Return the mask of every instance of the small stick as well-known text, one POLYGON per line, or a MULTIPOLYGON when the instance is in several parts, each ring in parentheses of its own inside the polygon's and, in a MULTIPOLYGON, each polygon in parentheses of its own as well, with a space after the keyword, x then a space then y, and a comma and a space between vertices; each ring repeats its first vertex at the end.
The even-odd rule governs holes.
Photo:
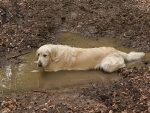
POLYGON ((7 60, 11 60, 10 59, 19 57, 26 54, 31 53, 29 52, 23 52, 25 53, 21 53, 13 56, 8 57, 7 60))
POLYGON ((37 90, 33 90, 33 92, 45 93, 49 93, 47 91, 37 90))

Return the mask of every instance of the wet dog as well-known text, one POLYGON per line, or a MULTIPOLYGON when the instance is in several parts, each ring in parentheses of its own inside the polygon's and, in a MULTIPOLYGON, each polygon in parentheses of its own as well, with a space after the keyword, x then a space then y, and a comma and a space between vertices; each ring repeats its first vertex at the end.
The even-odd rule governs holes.
POLYGON ((138 60, 145 56, 145 53, 143 52, 133 52, 127 53, 123 52, 111 47, 106 47, 88 48, 80 48, 72 47, 65 45, 58 45, 49 44, 41 46, 37 51, 38 62, 37 60, 38 67, 40 67, 46 69, 50 71, 70 70, 83 70, 98 69, 103 70, 106 72, 113 72, 117 70, 126 66, 126 62, 135 61, 133 60, 138 60))

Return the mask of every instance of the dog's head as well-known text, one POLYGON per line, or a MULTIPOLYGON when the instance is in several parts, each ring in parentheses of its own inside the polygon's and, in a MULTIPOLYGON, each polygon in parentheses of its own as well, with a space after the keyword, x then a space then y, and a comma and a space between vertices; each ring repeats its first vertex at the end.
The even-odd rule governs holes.
POLYGON ((52 55, 54 57, 53 47, 50 45, 44 45, 42 46, 38 49, 36 54, 38 59, 37 62, 38 67, 43 67, 43 68, 48 66, 52 61, 53 57, 52 59, 52 55))

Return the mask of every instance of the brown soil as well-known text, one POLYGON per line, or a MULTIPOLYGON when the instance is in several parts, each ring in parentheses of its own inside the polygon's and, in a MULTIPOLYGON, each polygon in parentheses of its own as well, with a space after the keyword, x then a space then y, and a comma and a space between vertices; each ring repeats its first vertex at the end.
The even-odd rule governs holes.
POLYGON ((125 46, 134 47, 141 50, 149 51, 150 49, 150 1, 148 0, 93 0, 95 1, 89 0, 56 0, 58 1, 52 0, 5 0, 0 2, 0 32, 1 30, 0 39, 0 52, 4 52, 17 51, 21 52, 21 51, 32 48, 36 48, 46 43, 57 43, 54 33, 61 31, 65 31, 78 32, 84 35, 88 36, 111 37, 118 38, 123 40, 125 46))
POLYGON ((109 86, 96 85, 89 88, 84 89, 83 94, 91 99, 93 99, 99 102, 105 104, 103 105, 107 106, 107 112, 110 111, 116 112, 119 113, 142 113, 140 112, 146 113, 150 112, 150 88, 149 90, 150 84, 150 71, 145 71, 145 69, 138 69, 134 68, 136 69, 123 69, 120 74, 121 74, 122 78, 120 81, 114 83, 113 85, 109 86))
MULTIPOLYGON (((26 50, 39 47, 43 44, 50 43, 57 43, 57 40, 55 36, 56 33, 62 31, 67 31, 81 33, 86 36, 106 37, 111 37, 123 40, 123 45, 129 47, 133 47, 139 50, 146 51, 150 50, 150 0, 78 0, 4 0, 0 2, 0 59, 0 67, 4 64, 3 60, 6 54, 14 52, 21 55, 26 50)), ((150 74, 149 69, 133 69, 124 69, 119 73, 123 78, 119 81, 107 86, 100 84, 95 84, 89 85, 83 88, 71 88, 58 90, 38 91, 33 91, 22 94, 13 93, 12 95, 4 96, 0 96, 0 113, 6 113, 12 112, 15 113, 26 113, 24 112, 33 113, 43 112, 56 113, 65 113, 69 112, 78 113, 114 113, 139 113, 141 112, 146 113, 150 112, 150 74)), ((148 61, 145 65, 149 65, 148 61)))

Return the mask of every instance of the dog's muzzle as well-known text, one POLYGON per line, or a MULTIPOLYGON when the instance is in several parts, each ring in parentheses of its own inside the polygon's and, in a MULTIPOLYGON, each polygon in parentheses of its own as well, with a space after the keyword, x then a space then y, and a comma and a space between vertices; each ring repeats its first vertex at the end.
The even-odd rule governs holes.
POLYGON ((40 60, 38 63, 38 67, 43 67, 42 64, 42 62, 40 60))

